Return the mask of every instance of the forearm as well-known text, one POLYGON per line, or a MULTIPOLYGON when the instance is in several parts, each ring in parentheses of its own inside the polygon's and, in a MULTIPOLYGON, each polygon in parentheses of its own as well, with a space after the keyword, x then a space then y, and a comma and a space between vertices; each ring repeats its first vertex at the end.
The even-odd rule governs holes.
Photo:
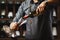
POLYGON ((19 20, 23 15, 23 4, 22 6, 23 2, 18 9, 18 10, 13 20, 13 22, 18 22, 19 20))
POLYGON ((58 2, 58 0, 48 0, 44 2, 47 2, 48 5, 55 4, 59 3, 58 2))
POLYGON ((57 0, 48 0, 48 3, 57 3, 59 1, 57 0))
POLYGON ((23 17, 23 12, 24 10, 23 9, 25 4, 23 3, 25 2, 23 2, 18 9, 18 10, 15 17, 10 25, 10 29, 14 29, 13 30, 18 26, 19 26, 19 23, 17 22, 20 22, 20 18, 23 17))

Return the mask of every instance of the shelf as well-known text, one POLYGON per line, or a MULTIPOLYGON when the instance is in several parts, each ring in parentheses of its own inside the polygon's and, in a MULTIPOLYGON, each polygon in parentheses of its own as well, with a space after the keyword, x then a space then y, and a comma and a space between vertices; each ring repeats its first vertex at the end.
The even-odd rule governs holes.
POLYGON ((21 37, 17 38, 0 38, 0 40, 25 40, 25 38, 19 38, 21 37))
POLYGON ((13 19, 5 18, 0 18, 0 20, 11 20, 13 19))

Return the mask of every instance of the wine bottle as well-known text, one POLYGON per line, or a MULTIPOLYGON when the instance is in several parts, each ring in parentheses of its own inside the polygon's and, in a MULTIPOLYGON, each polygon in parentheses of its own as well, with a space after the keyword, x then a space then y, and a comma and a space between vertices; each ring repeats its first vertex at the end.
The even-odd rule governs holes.
POLYGON ((52 32, 53 36, 57 36, 57 28, 55 27, 54 26, 52 32))
POLYGON ((53 16, 56 17, 56 12, 54 8, 53 11, 53 16))
POLYGON ((11 18, 9 19, 13 18, 13 12, 9 12, 8 14, 8 18, 11 18))
POLYGON ((1 18, 5 18, 6 17, 5 10, 2 10, 1 14, 1 18))
POLYGON ((20 4, 20 2, 18 1, 16 1, 16 4, 20 4))
POLYGON ((5 2, 5 0, 1 0, 1 3, 4 4, 5 2))

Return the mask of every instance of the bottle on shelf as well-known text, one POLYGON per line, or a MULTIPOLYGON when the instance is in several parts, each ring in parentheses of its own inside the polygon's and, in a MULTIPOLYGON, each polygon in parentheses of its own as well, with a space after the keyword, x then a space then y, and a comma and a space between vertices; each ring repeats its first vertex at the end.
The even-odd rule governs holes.
POLYGON ((55 24, 56 26, 57 22, 57 16, 56 11, 57 10, 53 9, 53 24, 55 24))
POLYGON ((56 17, 56 12, 54 8, 53 11, 53 16, 56 17))
POLYGON ((52 28, 52 32, 53 36, 57 36, 58 35, 57 32, 57 18, 56 9, 54 7, 53 12, 53 21, 52 25, 53 23, 52 28))
POLYGON ((15 4, 20 4, 20 0, 15 0, 15 4))
POLYGON ((6 17, 5 10, 2 10, 1 13, 1 18, 5 18, 6 17))
POLYGON ((54 26, 52 32, 53 36, 57 36, 57 28, 55 27, 54 26))
POLYGON ((16 1, 15 4, 20 4, 20 2, 18 1, 16 1))
POLYGON ((13 12, 9 12, 8 15, 9 20, 10 19, 13 18, 13 12))
POLYGON ((5 0, 0 0, 0 3, 4 4, 5 2, 5 0))

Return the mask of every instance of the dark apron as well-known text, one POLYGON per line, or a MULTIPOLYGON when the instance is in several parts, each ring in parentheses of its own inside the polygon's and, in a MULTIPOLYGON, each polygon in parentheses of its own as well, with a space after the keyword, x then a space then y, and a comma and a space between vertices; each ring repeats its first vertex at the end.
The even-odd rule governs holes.
POLYGON ((50 13, 51 12, 51 10, 47 8, 48 10, 46 10, 46 12, 43 15, 37 16, 38 17, 30 18, 30 17, 27 19, 28 20, 26 25, 26 40, 31 40, 32 39, 32 40, 53 40, 53 36, 52 36, 52 13, 50 13), (29 22, 32 20, 32 23, 29 22), (49 11, 48 11, 49 10, 49 11))

